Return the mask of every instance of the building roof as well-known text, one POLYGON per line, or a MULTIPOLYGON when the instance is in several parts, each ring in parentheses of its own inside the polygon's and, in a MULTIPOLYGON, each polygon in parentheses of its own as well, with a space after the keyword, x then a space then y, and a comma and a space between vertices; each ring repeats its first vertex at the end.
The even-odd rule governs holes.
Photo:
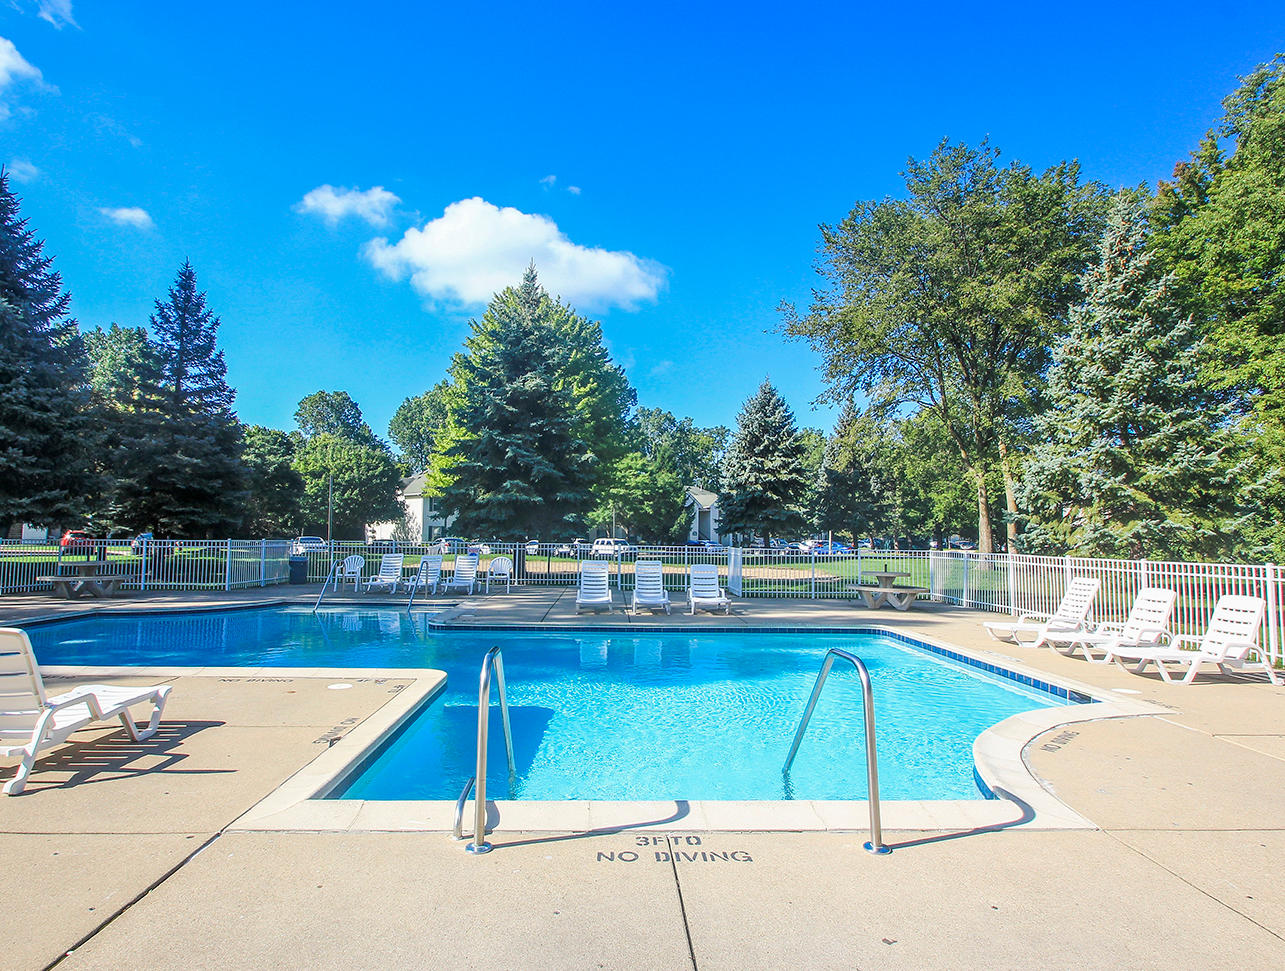
POLYGON ((412 498, 422 496, 425 490, 427 475, 426 471, 413 476, 402 478, 399 483, 399 490, 402 496, 406 498, 412 498))
POLYGON ((711 509, 718 499, 717 494, 695 486, 690 486, 686 489, 689 499, 702 509, 711 509))

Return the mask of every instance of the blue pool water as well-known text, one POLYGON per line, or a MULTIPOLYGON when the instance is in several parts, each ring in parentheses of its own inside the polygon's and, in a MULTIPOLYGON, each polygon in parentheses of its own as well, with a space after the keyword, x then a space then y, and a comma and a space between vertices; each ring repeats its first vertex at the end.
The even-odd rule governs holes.
POLYGON ((870 671, 875 691, 881 794, 886 799, 982 799, 973 777, 972 745, 979 732, 1012 714, 1067 701, 884 635, 872 633, 643 633, 608 631, 441 631, 428 628, 428 614, 382 609, 278 607, 179 615, 121 616, 57 622, 28 630, 41 664, 416 667, 443 669, 448 675, 447 689, 379 749, 335 796, 366 799, 455 799, 472 773, 476 733, 478 670, 486 649, 501 645, 507 677, 517 763, 515 779, 509 780, 497 709, 493 710, 487 787, 492 798, 630 800, 653 799, 860 799, 866 795, 859 685, 852 669, 836 664, 789 777, 780 770, 827 647, 842 647, 862 657, 870 671))

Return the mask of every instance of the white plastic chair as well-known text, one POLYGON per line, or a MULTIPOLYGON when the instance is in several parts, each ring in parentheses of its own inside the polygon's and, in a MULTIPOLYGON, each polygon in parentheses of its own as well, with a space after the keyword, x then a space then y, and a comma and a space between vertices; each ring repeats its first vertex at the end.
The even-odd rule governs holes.
POLYGON ((1169 627, 1177 596, 1175 591, 1162 588, 1146 588, 1137 593, 1124 624, 1105 623, 1093 631, 1056 632, 1052 631, 1045 633, 1045 642, 1055 648, 1066 648, 1067 655, 1074 655, 1076 648, 1080 649, 1087 660, 1094 663, 1108 663, 1113 650, 1121 646, 1154 648, 1167 645, 1174 639, 1169 627), (1093 650, 1104 651, 1107 656, 1099 660, 1092 655, 1093 650))
POLYGON ((474 592, 479 558, 477 554, 460 554, 455 556, 453 575, 445 583, 445 590, 460 589, 466 589, 470 595, 474 592))
POLYGON ((133 742, 149 739, 156 731, 172 685, 141 687, 83 685, 56 696, 47 695, 27 634, 22 629, 0 628, 0 757, 22 756, 15 775, 2 788, 6 795, 22 793, 39 751, 61 745, 72 733, 95 722, 119 718, 133 742), (150 702, 152 709, 147 727, 139 729, 128 710, 131 706, 150 702))
POLYGON ((356 592, 362 579, 366 562, 364 557, 354 553, 343 560, 336 581, 336 586, 341 587, 346 582, 352 581, 354 592, 356 592))
POLYGON ((656 609, 663 608, 666 613, 670 613, 670 601, 669 596, 663 585, 663 563, 658 560, 637 560, 634 566, 635 584, 632 597, 632 612, 636 616, 640 608, 656 609))
POLYGON ((1031 646, 1040 647, 1046 642, 1048 634, 1056 632, 1076 632, 1089 629, 1085 621, 1101 584, 1099 579, 1078 577, 1072 579, 1054 614, 1046 620, 1032 620, 1038 615, 1024 614, 1015 622, 985 622, 983 626, 991 636, 999 640, 1023 644, 1023 635, 1034 634, 1031 646))
POLYGON ((497 582, 502 579, 508 592, 513 582, 513 571, 514 567, 513 560, 507 556, 496 556, 489 562, 487 570, 486 589, 488 594, 491 582, 494 578, 497 582))
POLYGON ((1172 663, 1187 666, 1181 681, 1185 685, 1193 682, 1202 663, 1216 664, 1222 673, 1229 673, 1228 669, 1245 670, 1263 670, 1272 684, 1277 685, 1282 683, 1270 659, 1266 659, 1257 642, 1267 603, 1261 598, 1237 595, 1220 596, 1203 637, 1179 635, 1170 647, 1149 647, 1113 646, 1107 657, 1123 667, 1126 660, 1135 661, 1134 673, 1141 673, 1148 663, 1155 663, 1163 681, 1170 683, 1175 682, 1166 665, 1172 663), (1247 659, 1250 652, 1257 652, 1260 660, 1251 662, 1247 659), (1193 649, 1181 649, 1181 643, 1195 644, 1193 649))
POLYGON ((367 593, 376 588, 388 589, 390 593, 395 593, 401 584, 404 559, 404 554, 398 553, 389 553, 382 556, 378 574, 367 581, 365 589, 367 593))
POLYGON ((577 613, 584 609, 612 609, 613 605, 612 596, 609 585, 609 575, 610 563, 606 561, 587 561, 581 562, 576 602, 577 613))
POLYGON ((714 564, 692 564, 689 569, 690 579, 689 598, 691 615, 695 615, 697 608, 709 610, 721 610, 730 615, 730 601, 719 584, 718 566, 714 564))
POLYGON ((423 556, 415 573, 405 581, 407 591, 427 589, 432 593, 436 594, 438 585, 441 581, 441 572, 443 557, 438 554, 423 556))

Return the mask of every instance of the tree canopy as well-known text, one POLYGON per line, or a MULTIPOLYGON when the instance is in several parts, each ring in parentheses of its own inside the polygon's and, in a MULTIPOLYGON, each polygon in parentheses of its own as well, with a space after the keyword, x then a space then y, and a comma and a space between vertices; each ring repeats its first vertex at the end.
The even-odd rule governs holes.
POLYGON ((722 481, 720 532, 725 533, 752 533, 768 541, 773 537, 802 529, 807 521, 801 507, 812 484, 805 464, 804 445, 791 410, 772 384, 765 380, 756 394, 746 401, 738 416, 738 422, 724 461, 722 481))

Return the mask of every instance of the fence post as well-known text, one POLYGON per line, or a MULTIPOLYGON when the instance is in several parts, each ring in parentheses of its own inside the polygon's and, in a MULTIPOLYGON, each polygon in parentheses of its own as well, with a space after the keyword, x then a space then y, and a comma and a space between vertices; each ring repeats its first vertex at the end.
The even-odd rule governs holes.
POLYGON ((225 565, 225 592, 231 591, 231 562, 232 558, 231 543, 232 541, 229 539, 225 541, 226 546, 225 565))
POLYGON ((1017 603, 1016 582, 1017 576, 1016 567, 1016 563, 1012 552, 1005 553, 1007 565, 1009 611, 1012 616, 1018 616, 1017 603))
POLYGON ((1278 571, 1276 564, 1266 564, 1265 574, 1268 609, 1268 631, 1267 646, 1268 656, 1265 660, 1270 664, 1275 664, 1280 658, 1279 624, 1280 596, 1278 571))
POLYGON ((141 545, 142 551, 140 573, 140 592, 146 592, 147 588, 147 581, 151 540, 147 539, 143 539, 141 545))
POLYGON ((1146 589, 1148 585, 1148 560, 1144 558, 1138 561, 1138 572, 1139 590, 1146 589))
POLYGON ((261 538, 261 545, 260 570, 260 587, 266 587, 266 538, 261 538))
POLYGON ((971 605, 970 596, 970 583, 969 570, 970 556, 969 552, 965 550, 960 550, 963 560, 963 573, 962 596, 963 606, 967 607, 971 605))
POLYGON ((810 551, 811 555, 811 598, 816 599, 816 558, 815 547, 810 551))

